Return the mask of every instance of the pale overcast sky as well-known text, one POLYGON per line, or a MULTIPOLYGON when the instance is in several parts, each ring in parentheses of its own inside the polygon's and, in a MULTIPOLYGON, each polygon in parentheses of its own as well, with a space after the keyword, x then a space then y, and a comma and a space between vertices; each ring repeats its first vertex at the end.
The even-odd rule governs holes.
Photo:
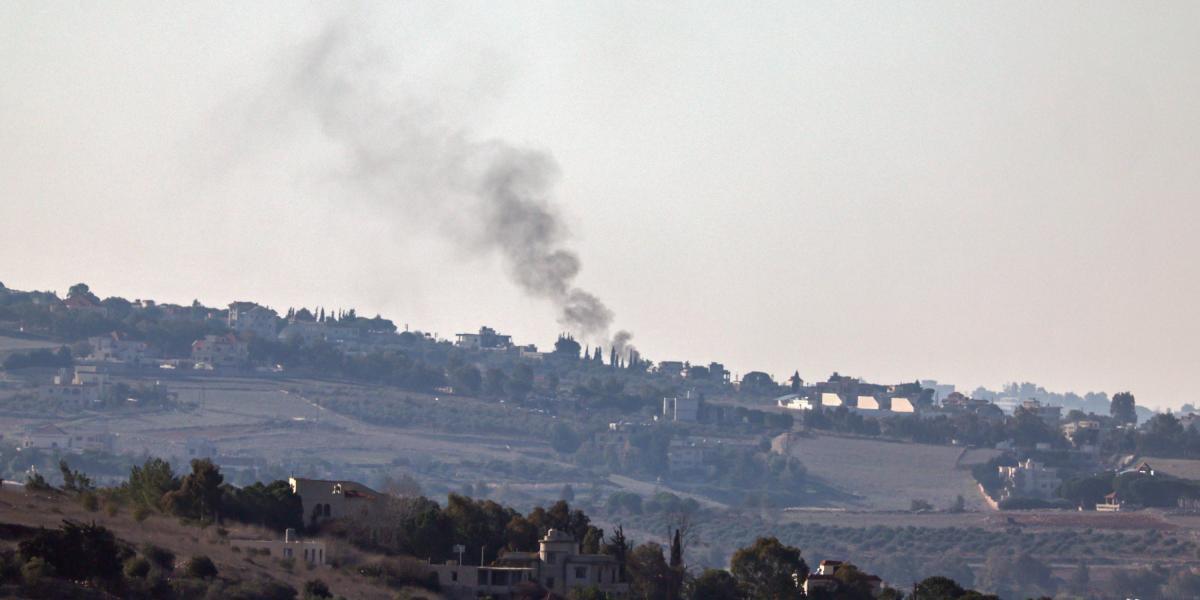
MULTIPOLYGON (((557 2, 393 3, 342 10, 325 3, 7 2, 0 4, 0 281, 14 288, 59 290, 84 280, 100 294, 214 304, 250 298, 275 306, 355 307, 446 336, 486 324, 547 347, 560 329, 550 302, 528 298, 508 279, 501 257, 466 247, 431 196, 391 203, 362 200, 336 132, 301 113, 279 87, 305 50, 334 26, 363 62, 371 97, 394 99, 419 129, 544 152, 558 165, 552 193, 583 266, 575 283, 600 297, 651 359, 722 360, 734 370, 822 378, 834 371, 883 382, 931 377, 968 388, 1026 379, 1060 391, 1134 391, 1140 403, 1161 406, 1197 401, 1191 392, 1200 357, 1200 235, 1200 4, 1192 2, 682 3, 557 2)), ((413 178, 429 164, 417 153, 395 153, 413 178)))

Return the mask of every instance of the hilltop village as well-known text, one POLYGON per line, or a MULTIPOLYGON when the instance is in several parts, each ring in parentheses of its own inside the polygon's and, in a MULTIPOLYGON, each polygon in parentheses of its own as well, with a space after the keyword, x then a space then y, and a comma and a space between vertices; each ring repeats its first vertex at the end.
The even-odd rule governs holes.
POLYGON ((1086 595, 1114 585, 1161 594, 1187 586, 1200 559, 1191 516, 1200 504, 1200 436, 1192 407, 1156 414, 1138 406, 1133 393, 1054 393, 1029 383, 966 391, 930 379, 877 384, 837 373, 815 380, 756 371, 736 373, 718 361, 651 360, 623 339, 589 347, 565 332, 544 348, 486 326, 446 339, 348 309, 272 308, 244 300, 219 308, 100 296, 79 283, 64 294, 0 288, 0 475, 57 502, 90 496, 122 515, 143 504, 149 515, 178 513, 199 522, 220 518, 267 528, 230 545, 267 557, 344 570, 356 553, 411 557, 406 580, 450 597, 516 597, 528 590, 567 597, 689 597, 700 581, 746 592, 747 574, 738 575, 739 556, 796 552, 786 577, 791 590, 814 597, 899 597, 930 577, 948 576, 964 595, 971 587, 1006 597, 1052 593, 1086 595), (216 478, 222 509, 211 514, 163 501, 166 495, 216 478), (128 487, 152 467, 165 483, 146 501, 128 499, 128 487), (417 513, 447 518, 440 533, 413 529, 417 513), (478 525, 454 524, 477 511, 478 525), (1067 530, 1076 538, 1066 547, 1057 542, 1067 530), (1035 575, 1014 581, 1014 569, 1035 575))

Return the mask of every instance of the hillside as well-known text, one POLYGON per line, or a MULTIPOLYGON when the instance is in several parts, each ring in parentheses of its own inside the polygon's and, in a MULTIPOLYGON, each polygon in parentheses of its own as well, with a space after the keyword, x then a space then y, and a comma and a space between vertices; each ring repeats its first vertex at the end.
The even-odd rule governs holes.
MULTIPOLYGON (((958 447, 896 442, 822 434, 809 436, 790 436, 789 451, 803 463, 811 475, 842 492, 856 496, 849 503, 853 508, 879 510, 908 510, 913 499, 926 500, 939 509, 950 505, 959 494, 963 496, 970 511, 987 509, 968 470, 957 466, 964 449, 958 447)), ((971 460, 978 460, 979 451, 972 451, 971 460)))
MULTIPOLYGON (((327 583, 333 594, 347 598, 390 599, 403 592, 401 597, 439 599, 440 595, 414 588, 394 589, 355 573, 356 567, 381 561, 382 557, 365 553, 327 539, 329 555, 340 566, 310 567, 298 561, 290 568, 282 559, 250 555, 237 547, 239 539, 275 539, 277 534, 254 527, 228 523, 223 527, 199 528, 162 515, 153 515, 138 523, 125 509, 112 516, 104 510, 94 512, 86 511, 75 498, 56 492, 28 492, 21 486, 7 483, 0 488, 0 526, 17 526, 56 528, 65 520, 97 524, 109 529, 122 541, 137 549, 149 543, 173 552, 178 564, 193 556, 203 555, 212 559, 220 577, 235 581, 265 579, 283 582, 300 591, 307 580, 318 578, 327 583)), ((6 536, 0 542, 0 551, 14 548, 19 540, 6 536)))

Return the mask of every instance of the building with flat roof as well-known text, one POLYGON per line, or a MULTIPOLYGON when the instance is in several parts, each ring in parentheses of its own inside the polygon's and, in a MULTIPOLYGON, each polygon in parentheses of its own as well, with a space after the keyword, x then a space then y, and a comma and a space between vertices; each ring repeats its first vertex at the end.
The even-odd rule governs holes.
POLYGON ((699 420, 700 400, 697 398, 692 398, 690 394, 682 398, 675 397, 663 399, 663 405, 662 414, 667 420, 679 422, 695 422, 699 420))
POLYGON ((295 529, 288 528, 285 532, 284 539, 266 540, 232 539, 228 543, 233 547, 264 552, 273 558, 294 559, 312 566, 326 566, 329 558, 325 542, 318 539, 303 539, 298 536, 295 529))
POLYGON ((621 581, 619 563, 613 556, 598 554, 581 554, 578 542, 568 533, 551 528, 540 541, 538 552, 506 552, 493 565, 479 566, 463 565, 453 562, 428 567, 435 576, 443 593, 450 598, 475 598, 487 595, 497 598, 511 598, 524 585, 534 584, 562 597, 579 588, 594 588, 612 597, 624 597, 628 592, 628 584, 621 581))
POLYGON ((349 481, 309 479, 291 477, 289 480, 293 493, 300 496, 305 523, 313 525, 329 520, 352 517, 369 517, 374 506, 381 501, 383 495, 360 483, 349 481))

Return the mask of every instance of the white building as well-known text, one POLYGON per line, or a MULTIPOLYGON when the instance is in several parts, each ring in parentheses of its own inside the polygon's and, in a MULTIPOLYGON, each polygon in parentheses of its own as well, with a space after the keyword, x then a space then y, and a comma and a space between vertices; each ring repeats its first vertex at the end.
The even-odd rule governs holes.
POLYGON ((1046 468, 1043 464, 1036 462, 1031 459, 1027 459, 1016 466, 998 466, 999 473, 1005 484, 1001 492, 1001 500, 1012 497, 1023 497, 1046 498, 1052 497, 1062 481, 1056 470, 1046 468))
POLYGON ((815 406, 814 402, 809 398, 793 393, 776 398, 776 404, 781 408, 792 410, 801 410, 805 411, 812 410, 815 406))

